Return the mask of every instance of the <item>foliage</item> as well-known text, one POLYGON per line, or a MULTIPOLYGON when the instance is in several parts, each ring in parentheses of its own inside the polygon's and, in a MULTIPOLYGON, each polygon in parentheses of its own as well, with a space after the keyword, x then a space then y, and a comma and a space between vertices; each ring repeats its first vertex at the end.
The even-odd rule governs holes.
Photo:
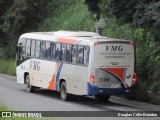
POLYGON ((85 2, 88 6, 88 7, 92 12, 96 14, 96 17, 98 21, 100 18, 101 8, 100 10, 99 4, 102 3, 102 0, 85 0, 85 2))
POLYGON ((140 81, 136 83, 135 86, 135 91, 132 93, 126 94, 126 97, 129 99, 141 101, 145 102, 149 102, 150 98, 151 100, 151 95, 147 92, 147 88, 148 89, 146 84, 142 83, 140 81))
POLYGON ((14 60, 6 60, 8 61, 4 60, 0 60, 0 73, 3 73, 11 75, 16 75, 15 62, 14 60))
POLYGON ((158 81, 156 81, 152 83, 151 87, 151 91, 152 93, 156 93, 160 92, 160 82, 158 81))
POLYGON ((136 0, 122 0, 124 1, 118 0, 103 0, 103 2, 97 2, 89 0, 85 0, 91 11, 93 11, 96 9, 93 7, 91 7, 93 4, 99 8, 96 8, 100 11, 103 11, 101 10, 105 9, 105 12, 101 13, 99 12, 96 14, 106 14, 108 18, 108 14, 111 17, 115 16, 117 20, 121 23, 128 23, 133 27, 139 27, 143 28, 152 33, 152 37, 159 47, 160 45, 160 35, 158 31, 160 30, 160 1, 158 0, 140 0, 142 1, 136 0), (101 3, 103 7, 100 7, 99 3, 101 3), (86 1, 91 1, 89 2, 86 1))
POLYGON ((111 18, 107 18, 106 21, 106 26, 103 30, 102 35, 113 38, 123 39, 130 40, 132 39, 132 36, 131 29, 128 24, 123 25, 119 25, 115 19, 111 18))
POLYGON ((72 4, 73 5, 67 6, 63 6, 63 7, 59 9, 59 14, 54 15, 56 16, 51 16, 46 19, 39 24, 39 28, 37 28, 41 31, 50 31, 65 30, 82 31, 93 31, 94 29, 94 25, 93 27, 94 22, 91 13, 87 11, 87 7, 85 6, 84 5, 82 1, 75 0, 71 0, 72 4))
POLYGON ((159 96, 150 93, 147 91, 149 86, 148 83, 139 81, 135 84, 135 91, 125 95, 126 98, 128 99, 135 100, 139 101, 146 102, 158 105, 160 105, 160 96, 158 95, 159 96))
POLYGON ((37 25, 37 23, 41 21, 43 19, 48 16, 48 12, 49 12, 47 8, 48 8, 49 4, 52 1, 50 0, 45 0, 47 1, 41 0, 14 0, 13 5, 5 12, 3 18, 4 16, 4 21, 1 27, 4 33, 5 32, 16 32, 12 30, 16 30, 18 33, 24 30, 23 28, 30 28, 34 29, 37 25))
POLYGON ((71 2, 63 0, 59 1, 55 0, 11 0, 6 2, 5 0, 0 0, 0 6, 2 10, 0 12, 0 23, 1 21, 0 28, 0 48, 4 48, 6 50, 3 50, 7 52, 10 54, 4 54, 6 55, 5 58, 13 58, 15 53, 15 47, 17 42, 18 38, 21 34, 26 32, 37 31, 37 28, 40 22, 44 20, 46 17, 51 16, 58 14, 58 9, 60 8, 67 3, 68 6, 70 6, 71 2), (11 48, 13 49, 9 50, 11 46, 11 48), (9 51, 14 51, 10 53, 9 51))

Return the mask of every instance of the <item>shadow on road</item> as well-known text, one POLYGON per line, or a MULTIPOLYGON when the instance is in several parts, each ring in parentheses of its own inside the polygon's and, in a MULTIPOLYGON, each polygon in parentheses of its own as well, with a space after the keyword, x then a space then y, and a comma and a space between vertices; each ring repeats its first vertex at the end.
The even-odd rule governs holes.
MULTIPOLYGON (((80 96, 74 95, 74 99, 70 101, 64 101, 66 102, 79 105, 86 106, 98 109, 104 111, 115 111, 115 110, 104 107, 106 106, 110 106, 114 107, 112 106, 119 107, 129 107, 133 108, 133 106, 130 106, 123 104, 115 102, 114 99, 112 102, 112 95, 111 98, 110 97, 109 101, 98 101, 93 98, 95 97, 89 96, 80 96)), ((53 99, 53 100, 56 99, 57 101, 61 101, 61 99, 59 93, 57 92, 44 89, 38 89, 34 92, 36 93, 32 93, 30 94, 34 94, 42 96, 53 99)), ((26 90, 22 90, 25 92, 26 92, 26 90)))

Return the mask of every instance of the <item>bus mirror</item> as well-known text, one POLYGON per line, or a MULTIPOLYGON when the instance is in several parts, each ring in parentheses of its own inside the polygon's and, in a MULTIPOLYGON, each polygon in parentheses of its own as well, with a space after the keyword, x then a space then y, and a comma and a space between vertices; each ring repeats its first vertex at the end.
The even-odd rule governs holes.
POLYGON ((22 46, 20 46, 19 48, 19 52, 21 55, 23 51, 22 50, 22 46))
POLYGON ((18 46, 16 46, 16 54, 18 51, 18 46))

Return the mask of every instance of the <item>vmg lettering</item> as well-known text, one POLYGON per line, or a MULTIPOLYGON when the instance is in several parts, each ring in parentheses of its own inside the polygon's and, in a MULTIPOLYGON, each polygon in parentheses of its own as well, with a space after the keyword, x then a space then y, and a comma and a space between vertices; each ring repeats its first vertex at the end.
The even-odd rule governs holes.
POLYGON ((38 71, 40 70, 40 61, 38 61, 30 60, 30 69, 38 71))
POLYGON ((123 51, 123 45, 107 45, 106 47, 106 51, 123 51))

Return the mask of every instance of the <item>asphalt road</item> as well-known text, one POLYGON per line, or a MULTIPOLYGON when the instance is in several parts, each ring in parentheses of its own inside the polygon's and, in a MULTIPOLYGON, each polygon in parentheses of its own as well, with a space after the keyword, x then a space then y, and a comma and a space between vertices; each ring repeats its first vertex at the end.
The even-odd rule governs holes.
MULTIPOLYGON (((52 91, 45 90, 41 89, 42 90, 36 90, 36 92, 34 93, 27 93, 25 90, 25 85, 16 83, 16 77, 0 74, 0 103, 3 104, 7 105, 10 110, 27 111, 159 111, 160 113, 160 106, 153 105, 141 102, 133 101, 122 98, 115 96, 111 96, 111 97, 108 102, 99 102, 95 100, 91 97, 88 97, 76 96, 76 99, 73 101, 62 101, 59 96, 59 94, 52 91)), ((133 120, 134 118, 132 117, 130 118, 124 118, 126 119, 133 120)), ((151 118, 154 119, 160 119, 160 118, 154 117, 156 118, 151 118)), ((144 118, 149 120, 150 118, 146 117, 148 118, 144 118)), ((94 117, 92 120, 95 119, 94 117)), ((88 119, 90 118, 85 118, 88 119)), ((115 119, 114 117, 113 120, 115 119)))

